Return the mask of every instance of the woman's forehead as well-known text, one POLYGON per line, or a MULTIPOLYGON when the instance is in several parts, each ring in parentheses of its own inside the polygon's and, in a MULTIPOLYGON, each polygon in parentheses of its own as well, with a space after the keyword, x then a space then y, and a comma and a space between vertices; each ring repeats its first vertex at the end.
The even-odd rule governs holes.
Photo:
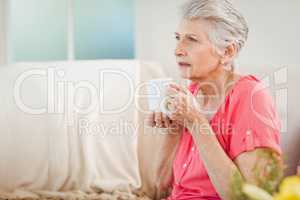
POLYGON ((200 37, 206 37, 206 35, 208 28, 208 23, 203 20, 199 19, 196 19, 192 20, 183 20, 180 22, 176 32, 174 33, 181 35, 194 35, 200 37))

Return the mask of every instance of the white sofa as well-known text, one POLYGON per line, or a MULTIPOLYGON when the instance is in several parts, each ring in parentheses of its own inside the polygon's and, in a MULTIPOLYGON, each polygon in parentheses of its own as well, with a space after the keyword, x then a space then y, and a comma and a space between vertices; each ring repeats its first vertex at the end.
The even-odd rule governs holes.
MULTIPOLYGON (((0 193, 3 198, 27 197, 34 198, 45 196, 70 198, 74 197, 86 199, 88 195, 105 195, 100 198, 114 199, 130 195, 146 193, 153 196, 155 192, 151 187, 151 178, 153 173, 149 167, 141 173, 139 166, 149 161, 137 158, 148 154, 143 145, 138 146, 138 140, 143 141, 143 122, 141 109, 147 110, 145 98, 136 98, 139 90, 141 95, 145 87, 140 84, 147 80, 165 76, 161 66, 154 63, 131 60, 102 60, 100 61, 90 61, 39 63, 21 63, 0 68, 0 86, 1 94, 0 103, 1 107, 0 120, 0 193), (139 148, 143 154, 138 153, 139 148)), ((149 151, 157 150, 156 146, 150 146, 149 151)), ((149 135, 154 140, 156 136, 149 135)))
MULTIPOLYGON (((158 199, 165 196, 171 175, 171 166, 179 136, 167 135, 162 131, 145 127, 143 123, 147 104, 146 99, 142 96, 145 92, 145 87, 141 84, 150 79, 166 76, 161 66, 155 63, 132 60, 102 60, 98 61, 86 61, 42 63, 21 63, 0 68, 0 88, 1 94, 0 103, 1 107, 0 120, 0 198, 19 198, 23 197, 34 198, 48 197, 70 199, 74 198, 127 199, 146 198, 158 199)), ((297 160, 300 156, 299 117, 300 112, 296 110, 299 97, 296 84, 298 76, 288 69, 288 119, 287 124, 288 131, 282 135, 284 152, 287 157, 288 174, 294 173, 297 160)), ((265 68, 254 67, 250 73, 257 74, 262 77, 271 73, 265 68)), ((284 118, 285 104, 284 99, 278 107, 284 118)))

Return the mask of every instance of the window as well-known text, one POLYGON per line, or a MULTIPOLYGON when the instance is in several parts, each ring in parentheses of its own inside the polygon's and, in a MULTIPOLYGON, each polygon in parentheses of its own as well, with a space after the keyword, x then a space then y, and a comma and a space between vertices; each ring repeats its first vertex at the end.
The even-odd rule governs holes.
POLYGON ((134 17, 133 0, 109 0, 105 1, 97 0, 75 0, 74 10, 75 22, 74 31, 75 41, 75 59, 88 59, 111 58, 134 58, 134 53, 133 45, 134 43, 134 29, 133 25, 134 17))
POLYGON ((75 59, 117 59, 115 58, 129 59, 134 58, 134 0, 44 0, 9 0, 9 38, 8 38, 10 61, 14 62, 23 61, 41 61, 75 59))

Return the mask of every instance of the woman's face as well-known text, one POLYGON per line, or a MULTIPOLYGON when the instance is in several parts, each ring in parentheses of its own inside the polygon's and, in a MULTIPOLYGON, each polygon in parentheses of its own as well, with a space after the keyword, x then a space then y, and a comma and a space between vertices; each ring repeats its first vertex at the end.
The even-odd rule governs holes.
POLYGON ((175 53, 176 59, 180 69, 181 77, 192 80, 195 79, 206 79, 213 75, 214 73, 218 71, 220 64, 220 57, 214 50, 214 46, 209 40, 207 34, 207 30, 209 30, 208 23, 200 19, 195 20, 184 20, 180 23, 177 31, 175 34, 177 42, 175 53))

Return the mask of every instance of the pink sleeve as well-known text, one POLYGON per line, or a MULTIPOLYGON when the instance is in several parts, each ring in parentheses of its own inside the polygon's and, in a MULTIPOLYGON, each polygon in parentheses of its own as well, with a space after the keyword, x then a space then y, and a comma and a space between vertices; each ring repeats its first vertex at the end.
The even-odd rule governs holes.
POLYGON ((229 151, 228 153, 232 160, 242 153, 248 151, 254 150, 255 148, 262 147, 270 148, 277 152, 281 155, 280 140, 280 121, 272 98, 267 89, 263 88, 262 84, 256 82, 252 83, 244 86, 239 93, 240 94, 235 95, 236 101, 232 114, 232 133, 230 136, 229 147, 229 151))

